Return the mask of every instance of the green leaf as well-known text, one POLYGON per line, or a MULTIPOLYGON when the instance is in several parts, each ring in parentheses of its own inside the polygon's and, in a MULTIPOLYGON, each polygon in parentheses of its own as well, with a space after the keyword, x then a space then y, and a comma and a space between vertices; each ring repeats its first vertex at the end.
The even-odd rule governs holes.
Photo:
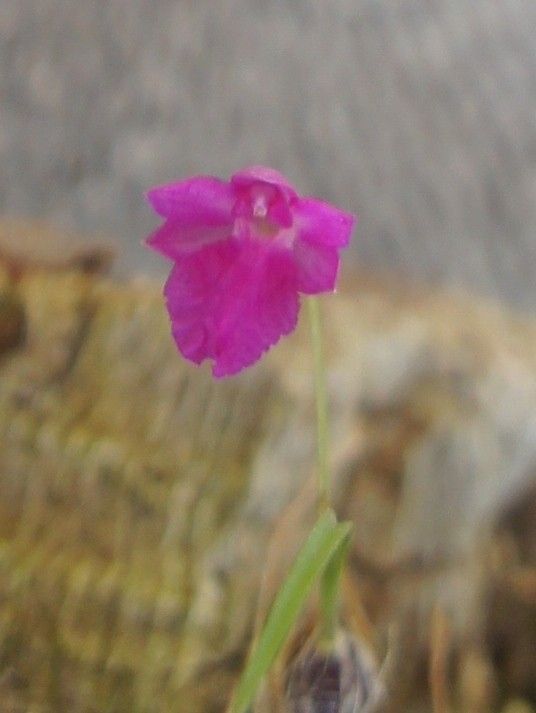
POLYGON ((337 626, 340 602, 339 599, 339 592, 342 572, 351 539, 351 531, 352 527, 351 523, 345 523, 348 527, 346 535, 333 553, 326 566, 321 576, 320 585, 320 603, 322 615, 321 619, 322 623, 321 639, 321 643, 327 646, 332 645, 337 626))
POLYGON ((337 524, 336 517, 332 511, 328 511, 319 518, 307 540, 300 551, 287 577, 275 599, 254 651, 249 659, 235 692, 229 713, 244 713, 252 702, 263 678, 270 668, 290 633, 315 582, 326 567, 330 560, 347 538, 352 527, 351 523, 337 524))

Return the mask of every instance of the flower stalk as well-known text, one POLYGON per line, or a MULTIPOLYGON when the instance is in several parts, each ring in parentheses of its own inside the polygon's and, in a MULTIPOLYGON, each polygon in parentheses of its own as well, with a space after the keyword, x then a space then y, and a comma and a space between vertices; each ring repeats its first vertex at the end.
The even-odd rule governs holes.
MULTIPOLYGON (((316 410, 317 436, 317 472, 319 516, 328 511, 332 511, 329 457, 329 427, 326 370, 321 319, 320 306, 317 298, 312 297, 308 299, 308 308, 314 369, 314 383, 316 410)), ((340 583, 347 547, 343 546, 322 573, 319 580, 320 593, 320 644, 329 649, 334 642, 337 626, 340 590, 340 583)))
POLYGON ((320 514, 329 508, 331 499, 329 471, 329 443, 326 374, 321 322, 320 307, 318 300, 314 297, 310 297, 307 301, 310 326, 314 371, 314 382, 316 417, 317 445, 317 467, 318 497, 320 514))

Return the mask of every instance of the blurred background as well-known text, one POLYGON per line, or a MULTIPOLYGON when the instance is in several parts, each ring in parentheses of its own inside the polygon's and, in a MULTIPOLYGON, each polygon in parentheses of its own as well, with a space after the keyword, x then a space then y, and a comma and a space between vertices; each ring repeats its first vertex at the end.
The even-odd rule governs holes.
POLYGON ((536 3, 530 0, 183 0, 2 0, 0 7, 0 208, 2 215, 36 217, 62 229, 116 239, 120 265, 130 271, 164 272, 163 263, 140 248, 140 240, 155 222, 140 196, 150 185, 201 172, 226 176, 244 164, 267 163, 288 174, 304 193, 317 194, 360 213, 361 222, 353 246, 353 259, 367 268, 395 269, 407 277, 467 287, 532 311, 536 302, 536 3))
MULTIPOLYGON (((536 708, 536 67, 536 0, 0 0, 0 713, 221 713, 249 645, 270 534, 282 528, 279 516, 314 469, 313 408, 305 327, 238 378, 215 383, 206 368, 195 369, 176 356, 159 287, 169 266, 141 246, 156 221, 142 198, 149 186, 203 172, 225 177, 247 164, 266 163, 288 175, 301 193, 318 195, 361 216, 344 270, 362 275, 326 301, 333 461, 339 515, 356 523, 348 577, 357 581, 347 608, 363 624, 358 641, 393 660, 389 710, 410 713, 532 713, 536 708), (114 245, 116 276, 151 275, 155 280, 109 280, 98 273, 98 262, 64 259, 80 246, 114 245), (406 284, 431 285, 433 289, 406 289, 406 284)), ((300 528, 289 526, 277 553, 289 553, 299 540, 300 528)))

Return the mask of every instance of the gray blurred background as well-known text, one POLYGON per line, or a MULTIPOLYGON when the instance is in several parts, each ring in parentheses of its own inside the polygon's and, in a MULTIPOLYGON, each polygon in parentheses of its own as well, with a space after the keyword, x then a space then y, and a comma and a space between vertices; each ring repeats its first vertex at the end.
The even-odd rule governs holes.
POLYGON ((361 219, 351 257, 373 270, 395 269, 405 276, 448 285, 461 285, 533 311, 536 299, 536 1, 527 0, 0 0, 0 212, 5 216, 39 218, 61 228, 115 238, 124 270, 163 273, 165 265, 143 249, 139 242, 155 222, 140 196, 148 186, 201 171, 225 176, 247 163, 267 163, 285 172, 306 193, 317 194, 358 212, 361 219))

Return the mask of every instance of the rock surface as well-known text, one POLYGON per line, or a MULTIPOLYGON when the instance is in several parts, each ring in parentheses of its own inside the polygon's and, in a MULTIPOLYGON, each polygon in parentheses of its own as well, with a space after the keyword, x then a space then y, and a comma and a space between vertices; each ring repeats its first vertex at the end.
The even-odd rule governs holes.
MULTIPOLYGON (((158 288, 146 281, 122 283, 73 269, 69 264, 21 267, 5 261, 0 276, 0 600, 0 690, 13 711, 168 711, 199 713, 222 711, 251 634, 269 538, 274 528, 284 546, 275 554, 286 559, 297 545, 309 513, 306 500, 295 499, 314 469, 314 435, 307 334, 304 325, 256 367, 233 380, 213 382, 207 369, 186 365, 174 352, 158 288), (298 502, 299 517, 290 528, 280 513, 290 502, 298 502)), ((386 679, 394 710, 430 710, 426 682, 426 661, 437 610, 444 617, 451 660, 449 679, 456 710, 488 713, 512 698, 535 700, 535 630, 536 325, 497 308, 459 296, 412 292, 393 282, 375 284, 359 275, 335 297, 324 299, 332 418, 332 457, 340 515, 355 521, 350 609, 360 602, 371 624, 372 644, 379 660, 391 649, 391 673, 386 679), (398 642, 389 648, 386 634, 395 627, 398 642)))

